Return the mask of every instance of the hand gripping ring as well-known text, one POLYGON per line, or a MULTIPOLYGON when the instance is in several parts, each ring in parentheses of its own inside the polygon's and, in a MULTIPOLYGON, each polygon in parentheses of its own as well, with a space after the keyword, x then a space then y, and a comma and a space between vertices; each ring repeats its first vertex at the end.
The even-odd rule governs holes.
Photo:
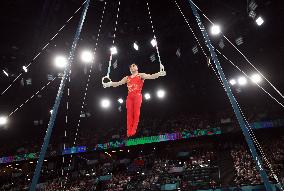
POLYGON ((102 78, 102 83, 103 85, 109 82, 111 82, 111 79, 108 77, 110 76, 106 76, 102 78), (109 80, 110 81, 105 82, 104 83, 105 79, 109 80))

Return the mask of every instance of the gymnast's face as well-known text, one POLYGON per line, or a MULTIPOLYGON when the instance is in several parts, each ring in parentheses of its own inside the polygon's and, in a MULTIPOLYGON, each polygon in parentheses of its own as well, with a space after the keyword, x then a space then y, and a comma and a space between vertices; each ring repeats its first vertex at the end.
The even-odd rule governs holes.
POLYGON ((130 71, 132 74, 138 72, 138 68, 136 64, 134 64, 134 63, 129 66, 130 71))

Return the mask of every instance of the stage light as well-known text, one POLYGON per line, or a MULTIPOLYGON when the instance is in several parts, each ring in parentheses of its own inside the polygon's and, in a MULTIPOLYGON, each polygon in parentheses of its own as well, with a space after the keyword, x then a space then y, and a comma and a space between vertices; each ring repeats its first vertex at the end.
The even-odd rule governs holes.
POLYGON ((122 98, 119 98, 118 101, 121 105, 123 102, 124 102, 122 98))
POLYGON ((8 118, 4 116, 0 116, 0 126, 5 125, 7 124, 8 120, 8 118))
POLYGON ((157 43, 156 39, 152 39, 151 42, 151 44, 154 48, 157 44, 157 43))
POLYGON ((249 17, 252 17, 250 18, 255 19, 256 15, 255 11, 253 10, 252 9, 249 13, 249 17))
POLYGON ((260 75, 258 74, 253 74, 251 77, 252 82, 257 83, 261 82, 261 80, 262 80, 260 75))
POLYGON ((65 68, 67 66, 68 62, 66 58, 67 57, 61 56, 56 56, 54 62, 55 60, 55 66, 59 68, 65 68))
POLYGON ((3 72, 8 78, 9 76, 9 75, 4 69, 3 72))
POLYGON ((213 25, 211 28, 211 33, 214 35, 218 35, 221 31, 220 26, 218 25, 213 25))
POLYGON ((133 46, 135 50, 137 50, 138 52, 139 48, 139 47, 137 43, 135 41, 133 45, 133 46))
POLYGON ((110 49, 112 55, 118 54, 117 53, 117 48, 114 46, 113 45, 110 49))
POLYGON ((81 59, 84 63, 88 63, 88 64, 93 62, 94 60, 94 56, 93 52, 92 52, 88 50, 84 50, 81 54, 81 59))
POLYGON ((257 25, 260 26, 264 23, 264 19, 263 21, 262 17, 259 16, 256 20, 257 25))
POLYGON ((233 86, 237 83, 235 79, 232 79, 228 82, 233 86))
POLYGON ((146 94, 144 96, 146 100, 149 100, 151 97, 152 96, 148 93, 144 93, 146 94))
POLYGON ((25 66, 22 67, 25 73, 29 72, 28 71, 27 67, 25 66))
POLYGON ((53 110, 50 110, 50 114, 54 113, 53 112, 53 110))
POLYGON ((238 84, 242 86, 247 84, 247 79, 244 77, 239 77, 238 80, 238 84))
POLYGON ((158 90, 157 93, 158 98, 164 98, 165 96, 165 91, 163 90, 158 90))
POLYGON ((103 99, 101 102, 101 106, 104 108, 109 108, 110 106, 110 100, 108 99, 103 99))

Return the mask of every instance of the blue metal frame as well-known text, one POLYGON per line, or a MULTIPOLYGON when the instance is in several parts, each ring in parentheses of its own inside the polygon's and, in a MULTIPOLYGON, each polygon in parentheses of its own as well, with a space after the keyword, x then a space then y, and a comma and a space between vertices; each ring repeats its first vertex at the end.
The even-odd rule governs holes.
POLYGON ((87 12, 89 6, 90 0, 87 0, 84 7, 83 12, 82 12, 79 24, 77 28, 69 55, 68 62, 68 66, 65 68, 64 73, 55 101, 50 119, 44 140, 36 167, 32 181, 29 191, 35 191, 38 180, 40 176, 40 172, 42 167, 43 162, 49 142, 54 125, 58 110, 64 90, 64 89, 68 75, 70 75, 71 70, 71 66, 72 64, 75 51, 80 35, 82 28, 87 12))
POLYGON ((242 115, 241 114, 237 101, 233 94, 231 90, 228 82, 222 69, 216 53, 215 52, 214 48, 212 45, 207 32, 202 22, 199 14, 195 6, 191 0, 188 0, 189 3, 191 7, 193 13, 196 19, 198 25, 202 33, 205 43, 207 46, 210 52, 211 56, 218 71, 218 73, 224 85, 224 88, 226 92, 232 106, 235 114, 237 118, 239 124, 245 137, 246 141, 248 145, 253 158, 256 164, 256 167, 260 174, 265 186, 267 191, 272 191, 272 188, 270 183, 266 172, 263 168, 263 164, 258 154, 251 137, 249 134, 247 127, 242 115))

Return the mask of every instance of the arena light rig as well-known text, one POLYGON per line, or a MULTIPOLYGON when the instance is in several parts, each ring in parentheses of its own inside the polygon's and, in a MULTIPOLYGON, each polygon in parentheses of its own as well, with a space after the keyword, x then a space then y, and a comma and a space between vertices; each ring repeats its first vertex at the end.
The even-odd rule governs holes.
POLYGON ((94 59, 94 55, 92 51, 88 50, 84 50, 83 52, 82 50, 81 57, 82 62, 88 64, 93 63, 94 59))
POLYGON ((146 100, 149 100, 151 97, 152 96, 148 93, 144 93, 146 94, 144 96, 146 100))
POLYGON ((235 79, 231 79, 229 82, 232 86, 236 85, 237 83, 235 79))
POLYGON ((261 82, 262 80, 261 76, 258 74, 253 74, 251 77, 252 82, 256 83, 257 84, 261 82))
POLYGON ((264 22, 264 21, 260 15, 256 20, 255 20, 258 26, 261 26, 264 22))
POLYGON ((247 84, 247 79, 246 78, 242 76, 243 77, 239 77, 238 80, 238 84, 241 86, 243 86, 247 84))
POLYGON ((163 90, 158 90, 157 93, 157 97, 161 99, 165 97, 165 91, 163 90))
POLYGON ((3 126, 7 124, 8 120, 9 119, 5 116, 0 116, 0 126, 3 126))
POLYGON ((122 98, 119 98, 118 101, 121 105, 124 101, 122 98))
POLYGON ((219 25, 215 25, 215 23, 211 28, 211 34, 213 35, 217 35, 221 33, 221 30, 219 25))
POLYGON ((105 98, 105 100, 104 98, 101 102, 101 107, 105 109, 106 109, 110 107, 110 100, 105 98))
POLYGON ((65 68, 67 66, 68 62, 65 56, 56 56, 54 60, 54 63, 57 68, 65 68))

